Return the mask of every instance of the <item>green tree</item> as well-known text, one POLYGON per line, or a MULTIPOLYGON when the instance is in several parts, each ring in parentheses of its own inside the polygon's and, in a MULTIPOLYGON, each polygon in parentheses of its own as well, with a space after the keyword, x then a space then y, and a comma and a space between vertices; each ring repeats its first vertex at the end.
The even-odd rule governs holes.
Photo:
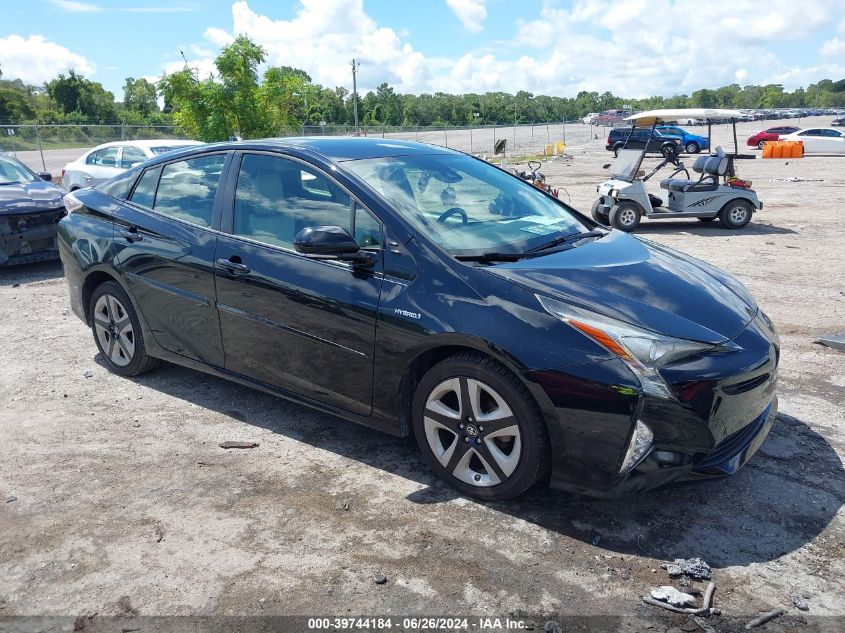
POLYGON ((124 94, 124 106, 128 111, 139 113, 145 116, 158 111, 157 97, 155 85, 143 78, 136 79, 131 77, 127 77, 123 88, 124 94))
POLYGON ((88 80, 71 69, 67 76, 60 74, 46 86, 48 94, 57 104, 64 114, 77 113, 94 122, 113 121, 115 117, 114 95, 110 92, 106 91, 100 83, 88 80))

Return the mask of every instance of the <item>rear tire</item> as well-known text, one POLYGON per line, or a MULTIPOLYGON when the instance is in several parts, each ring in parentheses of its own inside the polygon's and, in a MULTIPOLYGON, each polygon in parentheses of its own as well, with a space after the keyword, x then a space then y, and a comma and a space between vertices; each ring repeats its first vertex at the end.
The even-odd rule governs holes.
POLYGON ((434 472, 442 479, 466 495, 492 501, 509 499, 522 494, 537 482, 549 469, 551 449, 543 416, 527 389, 507 368, 490 358, 474 352, 455 354, 432 367, 421 380, 415 392, 412 408, 413 427, 420 450, 434 472))
POLYGON ((620 202, 612 208, 609 214, 610 225, 614 228, 627 232, 632 231, 637 228, 640 223, 641 217, 641 211, 638 205, 631 202, 620 202))
POLYGON ((678 152, 677 148, 673 143, 667 143, 661 146, 660 152, 663 157, 667 159, 670 159, 677 156, 678 152))
POLYGON ((137 314, 128 295, 116 281, 108 281, 98 286, 93 292, 90 303, 91 326, 96 344, 109 370, 114 373, 124 376, 134 376, 151 371, 161 362, 146 353, 143 335, 137 314))
POLYGON ((599 206, 601 206, 602 200, 598 198, 593 204, 591 210, 591 216, 593 220, 605 226, 609 226, 609 216, 598 211, 599 206))
POLYGON ((695 154, 700 153, 701 149, 698 143, 692 141, 687 144, 685 148, 688 154, 695 154))
POLYGON ((624 144, 622 143, 617 143, 613 148, 614 158, 618 157, 618 154, 620 150, 624 148, 624 144))
POLYGON ((729 229, 737 230, 742 228, 750 222, 753 211, 752 205, 747 201, 743 199, 736 199, 725 205, 720 212, 719 217, 722 226, 729 229))

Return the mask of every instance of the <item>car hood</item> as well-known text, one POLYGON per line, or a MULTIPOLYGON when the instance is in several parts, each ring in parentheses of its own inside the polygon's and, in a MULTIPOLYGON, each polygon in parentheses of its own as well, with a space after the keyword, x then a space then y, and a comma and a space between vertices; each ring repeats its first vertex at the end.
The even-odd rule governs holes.
POLYGON ((37 180, 32 182, 0 185, 0 215, 17 214, 48 210, 57 208, 62 206, 63 191, 53 184, 42 180, 37 180))
POLYGON ((709 265, 662 246, 614 230, 604 237, 575 248, 541 257, 482 269, 540 294, 563 300, 644 328, 675 337, 711 343, 720 343, 735 337, 756 314, 757 307, 741 283, 729 275, 709 265))

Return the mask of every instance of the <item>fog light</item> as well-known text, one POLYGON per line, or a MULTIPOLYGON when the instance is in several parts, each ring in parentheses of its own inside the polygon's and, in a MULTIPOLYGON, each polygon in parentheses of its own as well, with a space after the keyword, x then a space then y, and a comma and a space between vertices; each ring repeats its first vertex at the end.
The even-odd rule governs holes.
POLYGON ((667 451, 655 451, 653 455, 659 466, 663 467, 684 465, 688 460, 688 456, 682 453, 667 451))
POLYGON ((645 457, 652 446, 653 438, 653 433, 642 421, 638 420, 620 471, 620 475, 626 474, 645 457))

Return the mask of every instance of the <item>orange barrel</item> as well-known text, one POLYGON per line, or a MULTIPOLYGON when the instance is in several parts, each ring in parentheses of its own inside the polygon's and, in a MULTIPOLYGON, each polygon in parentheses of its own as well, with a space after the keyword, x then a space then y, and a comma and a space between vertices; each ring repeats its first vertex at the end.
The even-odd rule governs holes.
POLYGON ((768 158, 772 158, 772 154, 774 142, 770 141, 765 141, 763 144, 763 149, 762 158, 766 159, 768 158))
POLYGON ((784 142, 780 141, 776 141, 772 144, 774 145, 772 152, 772 158, 778 159, 783 158, 784 142))
POLYGON ((794 158, 803 158, 803 141, 793 141, 792 144, 792 152, 791 156, 794 158))

